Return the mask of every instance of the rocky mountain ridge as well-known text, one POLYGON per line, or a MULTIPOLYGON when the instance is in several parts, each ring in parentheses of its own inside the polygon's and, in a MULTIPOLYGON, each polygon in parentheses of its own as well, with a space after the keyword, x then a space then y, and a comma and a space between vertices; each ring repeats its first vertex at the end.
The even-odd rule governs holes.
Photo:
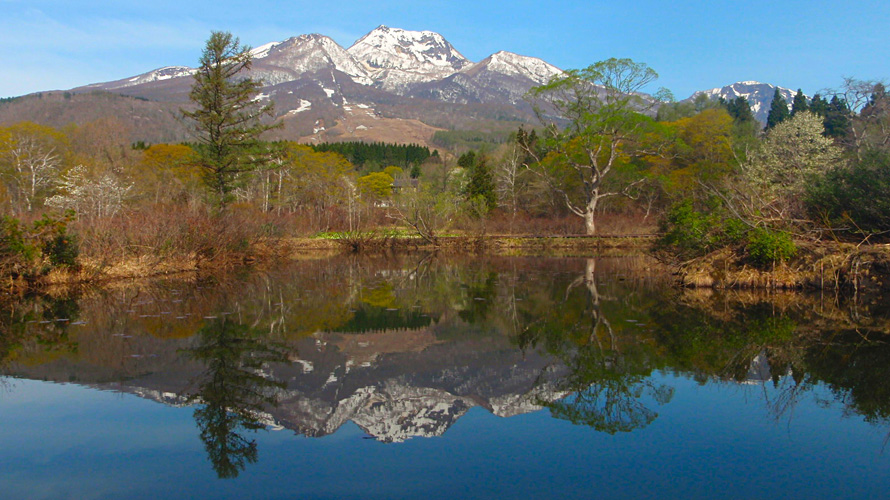
MULTIPOLYGON (((467 59, 440 34, 430 31, 415 31, 379 26, 345 49, 329 37, 319 34, 306 34, 252 48, 253 61, 250 76, 264 82, 258 99, 275 104, 276 119, 284 125, 273 138, 315 142, 349 140, 429 143, 436 130, 477 128, 511 130, 521 123, 535 123, 531 107, 524 97, 528 90, 562 73, 561 69, 542 60, 501 50, 476 63, 467 59)), ((188 131, 168 110, 189 106, 188 96, 196 69, 182 66, 168 66, 128 78, 76 88, 64 93, 82 96, 67 104, 82 106, 84 116, 93 116, 100 110, 127 122, 134 139, 154 142, 189 139, 188 131), (164 110, 160 113, 140 113, 138 117, 125 114, 131 106, 126 99, 139 99, 164 110), (108 96, 103 99, 103 107, 95 110, 98 92, 124 96, 111 106, 108 96)), ((702 94, 730 99, 743 95, 748 98, 756 117, 764 122, 775 86, 753 82, 740 82, 720 88, 697 92, 690 99, 702 94)), ((0 122, 31 120, 58 127, 68 124, 53 122, 55 115, 77 116, 79 112, 60 113, 28 96, 0 107, 0 122)), ((790 104, 791 90, 781 89, 790 104)))
MULTIPOLYGON (((501 339, 485 349, 472 342, 433 343, 422 349, 388 353, 378 342, 391 337, 398 337, 403 347, 413 335, 430 335, 426 329, 415 331, 388 331, 378 336, 366 334, 360 336, 361 343, 353 343, 355 334, 318 333, 293 345, 301 354, 285 363, 270 364, 258 372, 264 379, 284 383, 275 392, 276 405, 265 405, 261 411, 251 411, 257 420, 275 430, 289 430, 308 437, 320 437, 334 434, 348 422, 353 422, 371 437, 383 443, 402 442, 412 438, 441 436, 472 408, 479 408, 496 416, 505 418, 541 410, 544 404, 564 398, 568 393, 558 386, 568 369, 548 355, 534 351, 522 352, 501 339)), ((167 340, 149 337, 140 339, 143 348, 155 354, 149 358, 134 358, 128 367, 100 366, 77 360, 61 360, 40 366, 10 366, 16 377, 72 382, 97 389, 131 394, 169 406, 180 407, 207 404, 201 394, 195 392, 208 368, 182 355, 194 348, 193 339, 167 340)), ((259 393, 265 389, 250 386, 247 393, 259 393)))

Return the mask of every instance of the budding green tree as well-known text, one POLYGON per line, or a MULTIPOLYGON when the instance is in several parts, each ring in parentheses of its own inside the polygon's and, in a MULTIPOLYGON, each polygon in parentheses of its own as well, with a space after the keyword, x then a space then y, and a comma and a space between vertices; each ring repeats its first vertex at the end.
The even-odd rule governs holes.
POLYGON ((539 117, 546 126, 545 146, 549 152, 545 158, 540 158, 539 153, 527 143, 519 145, 538 163, 551 166, 552 175, 547 176, 550 186, 562 194, 567 206, 572 213, 584 218, 587 234, 595 234, 595 217, 597 206, 604 198, 624 193, 635 181, 610 188, 603 183, 616 176, 614 172, 631 157, 644 154, 639 145, 654 123, 645 113, 650 111, 656 101, 640 94, 641 89, 657 79, 657 73, 645 64, 626 59, 612 58, 592 65, 582 70, 570 70, 545 85, 532 88, 529 93, 539 117), (569 121, 568 126, 561 126, 561 120, 569 121), (573 183, 578 187, 571 189, 568 183, 573 183))

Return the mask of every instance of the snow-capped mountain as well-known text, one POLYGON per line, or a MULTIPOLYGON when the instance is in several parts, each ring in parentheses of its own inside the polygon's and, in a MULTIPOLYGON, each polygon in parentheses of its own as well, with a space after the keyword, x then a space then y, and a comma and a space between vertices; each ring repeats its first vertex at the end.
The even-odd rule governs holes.
POLYGON ((756 119, 765 125, 776 87, 778 89, 790 108, 794 96, 796 92, 789 89, 755 81, 744 81, 718 88, 696 92, 688 100, 692 100, 699 95, 703 94, 715 99, 722 97, 728 101, 740 97, 746 98, 756 119))
MULTIPOLYGON (((345 49, 330 38, 319 34, 307 34, 265 44, 251 50, 253 60, 249 75, 263 83, 258 100, 275 103, 276 118, 286 125, 274 133, 279 138, 315 141, 336 140, 393 140, 426 143, 438 127, 454 127, 478 120, 532 121, 533 115, 522 97, 532 87, 543 83, 562 71, 539 59, 501 51, 477 63, 470 62, 440 34, 429 31, 413 31, 380 26, 345 49)), ((71 93, 79 95, 98 90, 170 105, 187 106, 195 68, 178 66, 163 68, 130 78, 73 89, 71 93)), ((143 116, 133 123, 133 130, 146 130, 143 116)), ((134 140, 158 141, 157 137, 140 136, 134 140)), ((181 126, 176 133, 185 134, 181 126)))
POLYGON ((524 56, 506 51, 499 51, 464 71, 468 74, 485 70, 503 75, 529 78, 539 85, 546 84, 553 77, 561 74, 562 70, 538 58, 524 56))
POLYGON ((253 76, 263 81, 264 85, 270 86, 299 79, 306 74, 336 69, 348 75, 354 82, 370 86, 373 81, 363 66, 349 53, 329 37, 317 34, 309 34, 294 37, 284 41, 267 44, 252 50, 253 60, 253 76))
MULTIPOLYGON (((534 115, 524 96, 534 86, 544 84, 563 71, 540 59, 500 50, 476 64, 468 60, 442 36, 432 31, 415 31, 379 26, 346 49, 322 34, 308 34, 268 43, 251 50, 253 61, 250 76, 263 82, 258 100, 274 103, 276 119, 285 124, 269 138, 311 141, 350 140, 413 142, 427 145, 438 128, 471 128, 478 122, 534 122, 534 115)), ((77 88, 53 98, 52 94, 29 100, 22 99, 0 110, 0 122, 33 120, 56 127, 109 115, 126 122, 134 140, 152 142, 189 140, 188 129, 174 118, 180 108, 187 107, 195 69, 183 66, 169 66, 128 78, 77 88), (108 92, 102 97, 94 91, 108 92)), ((729 100, 741 96, 747 98, 758 121, 765 122, 776 85, 748 81, 695 93, 690 99, 702 94, 729 100)), ((779 88, 790 105, 794 93, 789 89, 779 88)))
POLYGON ((409 95, 418 97, 455 103, 485 103, 508 102, 513 105, 525 105, 523 98, 531 87, 547 83, 551 78, 562 73, 560 69, 540 59, 520 55, 504 51, 500 51, 477 63, 471 65, 444 79, 415 86, 409 95))
POLYGON ((411 31, 383 26, 379 26, 353 44, 347 51, 365 66, 374 79, 383 89, 401 93, 412 84, 445 78, 472 64, 438 33, 427 31, 411 31))

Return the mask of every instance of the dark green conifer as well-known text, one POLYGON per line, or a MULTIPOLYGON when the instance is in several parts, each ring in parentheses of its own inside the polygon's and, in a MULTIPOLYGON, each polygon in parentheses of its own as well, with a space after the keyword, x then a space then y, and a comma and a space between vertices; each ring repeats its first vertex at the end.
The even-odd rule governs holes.
POLYGON ((771 104, 771 107, 767 119, 766 129, 770 129, 790 116, 787 102, 781 94, 778 88, 776 88, 771 104))
POLYGON ((457 162, 458 166, 468 170, 474 166, 476 162, 476 156, 475 152, 471 150, 463 154, 459 157, 457 162))
POLYGON ((851 113, 845 100, 835 95, 830 101, 824 121, 825 131, 824 136, 842 140, 847 138, 851 132, 851 113))
POLYGON ((812 99, 810 103, 809 110, 815 114, 824 118, 828 112, 829 105, 828 101, 820 96, 820 94, 815 94, 812 99))
POLYGON ((751 110, 749 103, 745 97, 739 96, 732 100, 725 103, 726 109, 736 124, 743 125, 755 122, 755 118, 751 110))
MULTIPOLYGON (((465 195, 468 200, 472 200, 477 197, 483 199, 487 208, 491 210, 495 208, 497 202, 493 178, 484 155, 480 155, 476 161, 469 167, 469 179, 466 188, 465 195)), ((475 160, 475 154, 471 152, 461 156, 461 158, 472 153, 471 158, 475 160)))
POLYGON ((809 106, 806 97, 803 93, 801 89, 799 89, 793 99, 792 104, 791 112, 790 116, 793 116, 800 112, 807 111, 809 110, 809 106))
POLYGON ((200 60, 200 66, 194 76, 194 82, 189 97, 195 106, 193 110, 183 110, 182 114, 191 121, 196 137, 197 164, 205 170, 205 181, 214 193, 220 206, 225 206, 240 174, 254 170, 268 163, 271 159, 268 149, 259 139, 260 134, 276 126, 267 123, 263 118, 271 118, 273 111, 271 104, 261 105, 256 98, 262 83, 245 76, 244 72, 251 68, 251 54, 249 48, 240 44, 239 40, 227 32, 212 32, 200 60))

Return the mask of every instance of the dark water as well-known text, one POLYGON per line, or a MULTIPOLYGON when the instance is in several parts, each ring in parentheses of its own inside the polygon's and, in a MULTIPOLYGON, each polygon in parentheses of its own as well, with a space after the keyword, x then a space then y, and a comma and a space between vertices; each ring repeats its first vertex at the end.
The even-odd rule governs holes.
POLYGON ((0 319, 0 473, 0 498, 886 498, 890 489, 890 309, 881 297, 844 297, 796 294, 716 293, 677 290, 642 259, 412 258, 342 258, 293 264, 279 270, 218 278, 119 286, 64 296, 34 296, 2 307, 0 319))

